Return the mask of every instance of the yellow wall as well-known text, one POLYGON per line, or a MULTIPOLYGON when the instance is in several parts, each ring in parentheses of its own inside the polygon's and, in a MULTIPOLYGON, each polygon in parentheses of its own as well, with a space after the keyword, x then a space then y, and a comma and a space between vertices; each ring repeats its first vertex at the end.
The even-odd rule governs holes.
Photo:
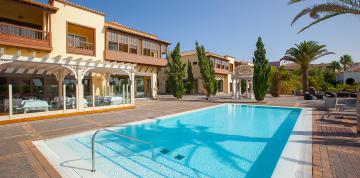
POLYGON ((60 9, 57 12, 51 16, 51 23, 53 35, 53 50, 50 55, 50 57, 55 57, 59 55, 65 58, 70 57, 87 59, 98 60, 103 61, 104 60, 105 38, 104 32, 105 32, 104 26, 105 22, 104 16, 90 12, 65 4, 61 2, 55 1, 54 6, 60 9), (96 56, 92 56, 72 54, 66 54, 66 31, 67 33, 66 26, 67 22, 78 24, 89 27, 95 28, 95 32, 96 36, 95 38, 96 44, 96 56))
POLYGON ((21 55, 24 56, 32 57, 33 56, 33 52, 36 52, 35 57, 37 57, 42 58, 47 56, 48 54, 48 52, 39 50, 35 50, 24 48, 13 47, 5 46, 0 45, 0 48, 4 48, 4 51, 6 55, 17 55, 19 49, 21 51, 21 55))
POLYGON ((92 83, 94 86, 94 92, 96 96, 103 96, 105 95, 104 91, 105 81, 104 76, 102 74, 92 73, 92 83))
POLYGON ((71 24, 68 24, 68 34, 75 34, 81 36, 83 36, 87 38, 88 42, 93 43, 94 43, 94 30, 92 29, 86 28, 79 26, 71 24))

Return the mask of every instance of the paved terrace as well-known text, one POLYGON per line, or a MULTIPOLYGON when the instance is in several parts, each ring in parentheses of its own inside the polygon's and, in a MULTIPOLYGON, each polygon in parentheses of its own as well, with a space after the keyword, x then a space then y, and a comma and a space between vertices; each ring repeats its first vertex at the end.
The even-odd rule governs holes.
MULTIPOLYGON (((184 101, 175 101, 170 97, 166 96, 157 101, 149 100, 138 100, 136 109, 130 110, 109 112, 55 119, 27 122, 0 126, 0 178, 15 177, 60 177, 58 173, 52 168, 46 160, 32 144, 32 140, 46 139, 76 133, 95 129, 114 124, 120 124, 147 119, 152 119, 156 117, 205 107, 214 105, 217 103, 208 103, 202 96, 190 97, 185 97, 184 101)), ((356 137, 355 133, 354 120, 348 119, 330 119, 325 121, 320 119, 323 111, 315 111, 313 119, 313 177, 360 177, 360 138, 356 137)), ((317 107, 322 104, 319 102, 306 102, 298 97, 282 97, 278 98, 266 98, 266 104, 286 106, 298 106, 317 107)), ((312 134, 310 133, 299 133, 302 134, 312 134)))

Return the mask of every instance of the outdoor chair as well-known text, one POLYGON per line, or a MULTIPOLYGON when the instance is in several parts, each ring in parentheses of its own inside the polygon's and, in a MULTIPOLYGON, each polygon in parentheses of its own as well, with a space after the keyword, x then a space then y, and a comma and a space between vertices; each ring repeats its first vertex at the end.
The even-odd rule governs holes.
POLYGON ((309 94, 310 94, 316 97, 318 100, 323 99, 323 97, 324 95, 319 93, 314 87, 310 87, 309 90, 309 94))
POLYGON ((310 94, 307 92, 306 92, 304 96, 304 99, 307 100, 314 100, 314 96, 310 94))

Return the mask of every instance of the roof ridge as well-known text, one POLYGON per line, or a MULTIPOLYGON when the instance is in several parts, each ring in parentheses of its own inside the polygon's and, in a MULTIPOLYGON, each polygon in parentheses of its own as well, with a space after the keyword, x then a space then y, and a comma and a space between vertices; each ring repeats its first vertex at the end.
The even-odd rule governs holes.
POLYGON ((107 15, 103 12, 89 8, 85 6, 71 2, 67 0, 53 0, 56 1, 61 2, 68 5, 82 9, 90 12, 95 13, 99 15, 105 16, 107 15))
POLYGON ((105 22, 105 24, 109 24, 117 26, 123 28, 134 31, 140 33, 142 33, 151 37, 154 38, 158 39, 158 36, 153 34, 148 33, 140 30, 135 29, 119 23, 115 21, 107 21, 109 22, 105 22))

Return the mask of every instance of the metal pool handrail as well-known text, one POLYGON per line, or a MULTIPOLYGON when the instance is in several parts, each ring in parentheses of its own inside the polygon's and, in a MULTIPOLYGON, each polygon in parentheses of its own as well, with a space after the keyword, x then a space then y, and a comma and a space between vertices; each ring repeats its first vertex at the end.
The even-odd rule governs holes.
POLYGON ((102 129, 98 129, 94 134, 93 133, 91 146, 92 150, 92 170, 90 171, 94 172, 96 171, 95 168, 95 138, 98 133, 102 132, 102 131, 111 133, 120 137, 122 137, 139 142, 143 144, 147 145, 151 148, 152 154, 152 159, 154 156, 154 148, 153 144, 150 143, 146 141, 138 139, 134 137, 129 136, 122 134, 116 132, 105 128, 100 128, 102 129))

